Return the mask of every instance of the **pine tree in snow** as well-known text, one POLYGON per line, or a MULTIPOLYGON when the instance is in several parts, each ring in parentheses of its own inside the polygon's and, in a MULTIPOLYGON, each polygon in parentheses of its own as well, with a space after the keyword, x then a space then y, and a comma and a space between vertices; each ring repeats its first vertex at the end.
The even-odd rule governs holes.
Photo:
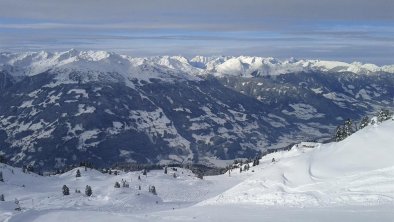
POLYGON ((3 175, 2 171, 0 171, 0 182, 4 182, 3 175))
POLYGON ((0 154, 0 163, 6 163, 6 160, 5 156, 0 154))
POLYGON ((335 141, 339 142, 340 141, 341 141, 346 138, 346 131, 344 127, 342 126, 338 126, 336 130, 335 137, 335 141))
POLYGON ((92 194, 92 189, 88 184, 85 189, 85 195, 89 196, 89 198, 92 194))
POLYGON ((259 165, 259 159, 257 156, 253 161, 253 162, 252 166, 256 166, 259 165))
POLYGON ((378 113, 377 118, 377 120, 379 123, 385 121, 385 120, 389 120, 392 116, 392 115, 389 110, 385 109, 381 109, 378 113))
POLYGON ((164 174, 167 174, 167 165, 164 169, 164 174))
POLYGON ((351 133, 352 135, 354 131, 353 129, 353 125, 351 119, 347 119, 349 120, 346 120, 344 124, 344 128, 345 138, 351 135, 351 133))
POLYGON ((70 193, 69 192, 69 188, 65 185, 63 185, 62 190, 63 195, 69 195, 70 193))
POLYGON ((120 183, 116 181, 114 187, 116 188, 120 188, 120 183))
POLYGON ((368 125, 370 122, 370 120, 368 116, 367 116, 363 117, 363 118, 360 123, 359 128, 361 129, 367 126, 368 126, 368 125))
POLYGON ((76 177, 81 177, 81 174, 79 168, 76 173, 76 177))
POLYGON ((1 194, 0 197, 0 201, 5 201, 4 194, 1 194))

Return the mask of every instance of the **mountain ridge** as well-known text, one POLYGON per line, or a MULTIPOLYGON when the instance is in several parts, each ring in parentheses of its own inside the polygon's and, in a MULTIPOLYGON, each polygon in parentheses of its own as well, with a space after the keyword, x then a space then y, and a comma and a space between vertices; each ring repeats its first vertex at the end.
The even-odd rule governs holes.
POLYGON ((48 70, 56 68, 98 71, 105 72, 116 72, 121 74, 126 77, 132 77, 139 78, 148 77, 138 68, 148 66, 163 69, 174 72, 187 73, 188 76, 199 77, 211 74, 217 76, 230 75, 235 76, 250 77, 276 75, 298 72, 323 71, 324 72, 350 72, 358 74, 371 74, 381 72, 394 73, 394 65, 379 66, 372 64, 363 64, 359 62, 348 63, 336 61, 312 60, 299 60, 292 58, 283 61, 271 57, 243 56, 213 56, 209 57, 197 56, 189 59, 182 56, 165 56, 143 57, 135 57, 104 51, 79 51, 71 48, 71 50, 62 52, 49 52, 43 51, 37 52, 15 53, 0 53, 0 69, 7 69, 7 65, 15 68, 10 73, 17 76, 29 76, 38 74, 48 70), (134 77, 131 73, 143 73, 134 77))

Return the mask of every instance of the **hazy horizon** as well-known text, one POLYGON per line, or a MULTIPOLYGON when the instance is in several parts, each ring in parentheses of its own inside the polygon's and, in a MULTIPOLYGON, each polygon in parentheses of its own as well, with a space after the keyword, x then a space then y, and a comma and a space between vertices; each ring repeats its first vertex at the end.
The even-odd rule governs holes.
POLYGON ((104 50, 138 57, 143 56, 178 55, 189 57, 197 55, 210 56, 238 56, 243 55, 250 56, 273 57, 281 59, 287 58, 333 60, 348 62, 356 61, 381 65, 394 64, 394 1, 387 0, 368 1, 364 0, 339 0, 323 1, 301 0, 278 1, 270 0, 245 0, 241 2, 236 0, 194 1, 171 0, 165 1, 156 0, 144 1, 131 0, 99 1, 58 1, 44 0, 34 1, 12 0, 0 0, 0 50, 13 52, 28 51, 63 51, 73 48, 80 50, 104 50))

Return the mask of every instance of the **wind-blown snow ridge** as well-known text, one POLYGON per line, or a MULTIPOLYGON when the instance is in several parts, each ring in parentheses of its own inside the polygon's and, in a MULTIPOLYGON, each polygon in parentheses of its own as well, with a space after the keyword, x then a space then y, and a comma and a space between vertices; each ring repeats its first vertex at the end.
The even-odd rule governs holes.
POLYGON ((229 57, 220 56, 218 57, 209 57, 197 56, 190 59, 180 56, 134 57, 103 51, 80 51, 73 49, 65 52, 56 52, 52 53, 43 51, 39 52, 13 53, 0 53, 0 70, 5 69, 17 76, 31 75, 35 75, 51 69, 68 69, 84 71, 115 72, 121 74, 126 78, 133 77, 140 78, 155 77, 155 70, 160 72, 185 78, 189 78, 202 75, 212 74, 217 76, 226 75, 231 75, 247 77, 282 74, 307 71, 342 72, 352 72, 358 74, 368 74, 380 72, 394 73, 394 65, 379 66, 372 64, 363 64, 358 62, 350 63, 331 61, 309 60, 301 60, 291 59, 283 61, 273 58, 253 57, 249 56, 229 57))

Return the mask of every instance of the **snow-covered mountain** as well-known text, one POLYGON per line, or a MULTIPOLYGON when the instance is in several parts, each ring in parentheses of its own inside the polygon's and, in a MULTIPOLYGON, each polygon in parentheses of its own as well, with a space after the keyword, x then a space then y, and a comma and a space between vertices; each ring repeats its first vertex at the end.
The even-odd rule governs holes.
MULTIPOLYGON (((392 209, 394 202, 394 139, 394 119, 377 124, 371 124, 342 141, 325 144, 308 142, 295 145, 291 150, 269 154, 260 159, 259 165, 255 166, 248 162, 249 170, 240 172, 238 167, 222 175, 210 176, 199 179, 188 169, 180 168, 169 168, 166 175, 163 170, 152 170, 144 177, 141 171, 131 172, 119 171, 118 175, 104 174, 92 169, 77 168, 62 174, 42 177, 32 173, 23 173, 21 169, 2 164, 0 166, 4 182, 0 182, 0 195, 4 194, 5 201, 0 201, 0 220, 12 222, 23 221, 74 221, 78 220, 91 221, 237 221, 260 221, 264 218, 274 221, 352 221, 392 221, 394 217, 392 209), (93 194, 90 198, 83 194, 87 184, 92 187, 93 194), (114 183, 126 181, 128 187, 115 188, 114 183), (69 188, 70 195, 62 195, 63 184, 69 188), (157 195, 148 192, 150 186, 155 186, 157 195), (20 211, 16 211, 15 199, 19 201, 20 211), (76 177, 76 170, 81 172, 81 177, 76 177), (82 193, 74 192, 79 189, 82 193)), ((246 163, 237 166, 245 168, 246 163)))
POLYGON ((5 70, 7 66, 12 66, 14 75, 33 75, 41 73, 50 69, 75 69, 81 71, 115 72, 121 74, 127 78, 144 78, 145 75, 154 76, 150 69, 148 73, 138 69, 138 67, 145 66, 159 67, 163 69, 186 73, 195 76, 211 74, 220 76, 225 75, 231 75, 248 77, 284 74, 288 73, 318 71, 333 72, 350 72, 358 74, 368 74, 380 72, 394 73, 394 65, 388 65, 380 67, 373 64, 363 64, 358 62, 348 63, 334 61, 304 60, 291 59, 283 61, 273 58, 253 57, 249 56, 229 57, 230 56, 209 57, 197 56, 190 59, 180 56, 164 56, 139 58, 103 51, 78 51, 73 49, 68 51, 51 53, 43 51, 39 52, 17 53, 0 53, 0 67, 5 70))
POLYGON ((215 162, 219 159, 250 158, 269 148, 281 148, 306 139, 316 139, 322 141, 332 138, 335 128, 347 118, 355 120, 378 109, 394 107, 394 76, 391 72, 391 66, 379 67, 368 65, 299 60, 280 61, 272 58, 246 57, 197 57, 190 59, 178 56, 165 56, 145 58, 135 58, 102 51, 83 51, 72 50, 65 52, 51 53, 47 52, 27 53, 0 53, 0 154, 6 156, 10 163, 19 166, 32 164, 41 169, 60 168, 83 161, 92 162, 98 166, 110 166, 116 163, 198 162, 203 163, 215 162))

